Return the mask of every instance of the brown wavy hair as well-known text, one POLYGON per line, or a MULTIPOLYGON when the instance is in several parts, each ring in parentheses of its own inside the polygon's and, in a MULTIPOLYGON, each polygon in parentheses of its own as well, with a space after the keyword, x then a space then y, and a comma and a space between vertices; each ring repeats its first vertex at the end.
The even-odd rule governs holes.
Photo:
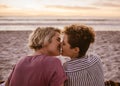
POLYGON ((92 27, 86 26, 86 25, 72 24, 74 25, 67 26, 65 27, 63 33, 65 33, 68 37, 68 43, 70 44, 71 48, 79 47, 80 51, 79 53, 79 57, 81 57, 85 55, 89 47, 90 43, 93 43, 95 40, 95 33, 92 27))

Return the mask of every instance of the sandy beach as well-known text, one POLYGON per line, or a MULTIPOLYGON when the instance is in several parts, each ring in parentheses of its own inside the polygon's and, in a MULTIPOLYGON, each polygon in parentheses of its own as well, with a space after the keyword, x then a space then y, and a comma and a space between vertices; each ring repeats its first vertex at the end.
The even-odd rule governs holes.
MULTIPOLYGON (((111 80, 120 82, 120 37, 120 31, 97 31, 96 34, 96 40, 94 44, 92 44, 88 52, 88 53, 92 53, 92 52, 97 54, 100 55, 103 65, 104 74, 105 76, 105 80, 111 80)), ((8 77, 14 65, 22 58, 27 55, 29 55, 33 52, 27 47, 28 37, 31 31, 0 31, 0 80, 6 80, 8 77)))

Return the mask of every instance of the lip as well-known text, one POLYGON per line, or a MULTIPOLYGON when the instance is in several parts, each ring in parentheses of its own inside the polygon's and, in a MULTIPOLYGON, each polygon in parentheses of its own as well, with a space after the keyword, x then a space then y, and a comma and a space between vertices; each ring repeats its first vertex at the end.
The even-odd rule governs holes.
POLYGON ((61 46, 59 44, 57 48, 59 51, 61 48, 61 46))
POLYGON ((60 47, 56 47, 58 48, 56 49, 60 51, 60 47))
POLYGON ((65 51, 61 50, 61 54, 65 53, 63 52, 65 51))

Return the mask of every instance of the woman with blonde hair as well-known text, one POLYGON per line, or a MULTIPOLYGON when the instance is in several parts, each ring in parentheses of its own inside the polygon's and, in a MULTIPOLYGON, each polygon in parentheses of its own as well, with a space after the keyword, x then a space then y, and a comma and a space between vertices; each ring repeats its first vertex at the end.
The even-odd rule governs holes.
POLYGON ((55 56, 59 55, 60 47, 60 30, 52 27, 39 27, 34 31, 33 31, 29 38, 29 43, 28 43, 30 48, 34 50, 34 52, 31 56, 27 56, 21 59, 15 66, 7 81, 5 86, 63 86, 66 79, 66 77, 64 71, 60 62, 55 56))

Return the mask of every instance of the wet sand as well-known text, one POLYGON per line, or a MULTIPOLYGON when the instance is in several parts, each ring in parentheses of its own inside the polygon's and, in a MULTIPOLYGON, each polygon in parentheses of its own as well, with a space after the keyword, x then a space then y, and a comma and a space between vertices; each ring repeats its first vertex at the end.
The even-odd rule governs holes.
MULTIPOLYGON (((88 53, 92 53, 92 52, 97 54, 100 55, 103 65, 104 74, 105 76, 105 80, 111 80, 120 82, 120 31, 97 31, 96 34, 96 40, 94 44, 92 44, 88 52, 88 53)), ((6 80, 8 77, 14 65, 22 58, 27 55, 29 55, 33 52, 27 47, 28 37, 31 31, 0 31, 0 80, 6 80)))

